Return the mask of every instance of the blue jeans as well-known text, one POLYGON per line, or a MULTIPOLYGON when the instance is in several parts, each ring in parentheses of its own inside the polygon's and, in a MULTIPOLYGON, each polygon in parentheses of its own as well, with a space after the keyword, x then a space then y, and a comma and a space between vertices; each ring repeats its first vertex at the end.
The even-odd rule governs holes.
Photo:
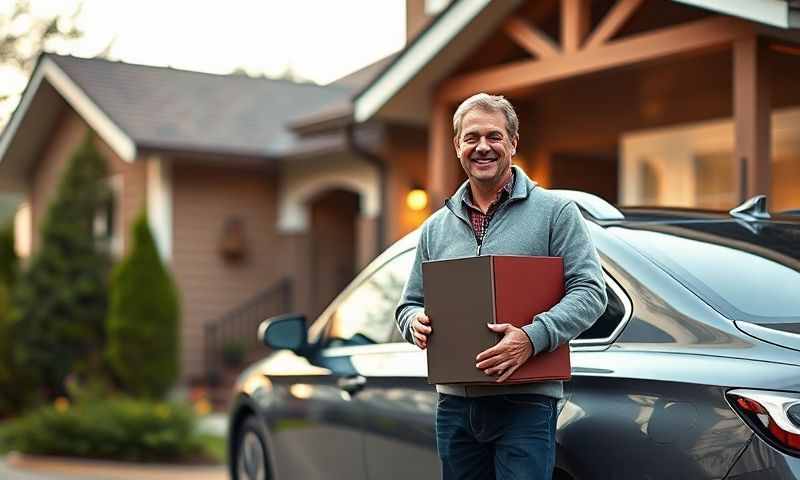
POLYGON ((555 461, 555 433, 557 416, 556 399, 536 394, 514 394, 467 398, 439 393, 436 417, 437 446, 442 466, 442 476, 444 480, 528 479, 551 480, 555 461))

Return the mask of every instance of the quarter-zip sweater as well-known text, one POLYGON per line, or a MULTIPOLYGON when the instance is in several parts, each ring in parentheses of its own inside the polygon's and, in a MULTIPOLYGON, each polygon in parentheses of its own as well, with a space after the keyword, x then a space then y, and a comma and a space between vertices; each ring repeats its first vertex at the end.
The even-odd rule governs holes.
MULTIPOLYGON (((449 200, 423 224, 413 266, 396 311, 396 323, 407 342, 414 343, 410 327, 412 318, 424 310, 422 262, 480 255, 562 256, 564 267, 565 297, 549 311, 536 315, 529 324, 522 328, 532 343, 534 354, 552 351, 569 341, 591 326, 604 311, 607 301, 602 271, 598 257, 580 212, 574 203, 539 186, 514 165, 515 172, 514 188, 510 198, 499 207, 489 225, 482 242, 478 243, 473 231, 464 201, 469 185, 466 181, 449 200)), ((556 398, 563 397, 563 383, 559 381, 544 381, 524 384, 504 385, 437 385, 438 392, 462 396, 478 396, 513 393, 536 393, 556 398)), ((431 327, 436 330, 436 319, 431 317, 431 327)))

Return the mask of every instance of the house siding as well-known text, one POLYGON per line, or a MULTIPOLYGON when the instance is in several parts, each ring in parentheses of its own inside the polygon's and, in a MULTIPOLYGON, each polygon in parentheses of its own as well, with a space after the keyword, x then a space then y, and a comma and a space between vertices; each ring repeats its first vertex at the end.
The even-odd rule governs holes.
POLYGON ((292 258, 283 256, 282 239, 276 232, 276 214, 277 192, 275 179, 263 173, 250 171, 237 171, 230 168, 192 164, 178 160, 172 166, 173 224, 173 247, 172 268, 181 294, 182 312, 181 338, 182 342, 182 379, 189 380, 202 377, 204 371, 204 326, 208 321, 215 320, 276 283, 288 271, 285 267, 292 258), (243 221, 246 254, 242 261, 231 263, 225 260, 217 250, 225 221, 235 216, 243 221))

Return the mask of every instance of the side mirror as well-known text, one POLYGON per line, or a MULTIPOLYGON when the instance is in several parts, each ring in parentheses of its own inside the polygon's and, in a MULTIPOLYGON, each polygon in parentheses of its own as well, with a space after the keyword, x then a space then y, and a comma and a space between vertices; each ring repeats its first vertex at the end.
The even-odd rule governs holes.
POLYGON ((264 344, 274 350, 287 349, 298 353, 306 349, 307 345, 307 340, 306 319, 304 315, 292 314, 287 314, 269 318, 261 323, 258 330, 259 340, 264 344))

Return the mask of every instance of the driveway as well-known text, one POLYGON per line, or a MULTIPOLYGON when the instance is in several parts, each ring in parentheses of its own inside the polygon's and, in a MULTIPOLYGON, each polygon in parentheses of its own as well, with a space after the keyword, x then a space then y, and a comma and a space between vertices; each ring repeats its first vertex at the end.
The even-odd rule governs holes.
POLYGON ((0 479, 7 480, 227 480, 226 468, 222 466, 141 465, 128 463, 31 456, 10 455, 0 459, 0 479))

